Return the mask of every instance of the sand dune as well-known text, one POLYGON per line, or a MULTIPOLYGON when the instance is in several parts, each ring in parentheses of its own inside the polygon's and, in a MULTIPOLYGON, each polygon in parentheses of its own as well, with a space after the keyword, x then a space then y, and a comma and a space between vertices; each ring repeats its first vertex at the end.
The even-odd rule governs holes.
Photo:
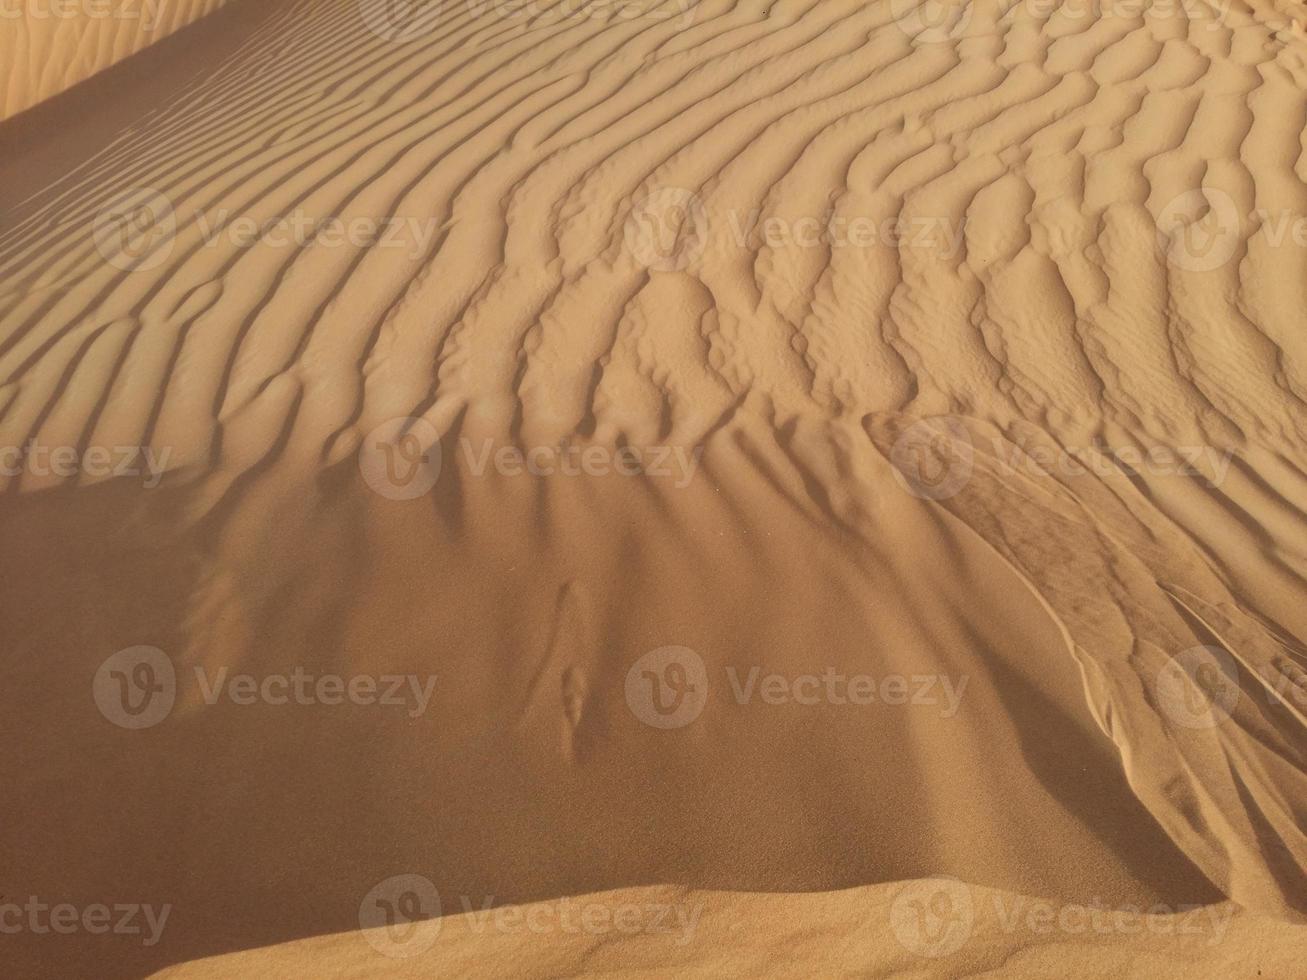
POLYGON ((0 445, 6 448, 0 558, 19 574, 3 593, 10 742, 4 895, 171 906, 157 943, 130 935, 10 936, 7 949, 25 972, 132 976, 186 962, 194 973, 431 971, 483 961, 491 973, 775 968, 929 975, 1122 975, 1131 956, 1154 972, 1289 975, 1307 906, 1307 584, 1305 55, 1295 5, 742 0, 416 4, 287 0, 250 19, 216 16, 185 33, 211 53, 188 73, 166 40, 152 54, 177 83, 132 122, 68 138, 54 160, 43 140, 65 109, 38 106, 18 132, 0 242, 0 445), (459 905, 644 902, 692 896, 705 927, 683 948, 644 933, 484 930, 459 905), (1128 910, 1103 930, 1012 926, 1027 901, 1128 910), (1176 923, 1191 906, 1232 916, 1216 942, 1153 930, 1128 909, 1176 923), (322 676, 400 680, 395 700, 322 697, 322 676), (368 908, 389 910, 402 938, 370 942, 368 908), (963 896, 984 910, 941 952, 963 896), (249 674, 251 704, 222 685, 249 674))
POLYGON ((0 120, 6 119, 104 70, 221 7, 227 0, 9 0, 0 12, 0 64, 4 65, 3 84, 4 99, 0 104, 0 120))
MULTIPOLYGON (((1045 924, 1046 905, 1038 900, 940 879, 822 894, 778 895, 703 893, 667 888, 637 889, 490 912, 479 909, 433 921, 411 941, 439 946, 441 967, 469 974, 517 975, 526 968, 537 975, 571 974, 579 963, 602 975, 635 976, 671 972, 694 976, 750 975, 806 977, 814 973, 924 977, 952 975, 948 958, 963 942, 981 948, 974 965, 1000 975, 1156 976, 1182 972, 1236 976, 1254 975, 1248 964, 1259 963, 1265 975, 1293 976, 1300 968, 1301 940, 1292 926, 1256 921, 1224 904, 1162 918, 1125 913, 1114 923, 1129 930, 1109 939, 1111 914, 1067 908, 1062 929, 1045 924), (918 933, 915 918, 904 914, 920 896, 954 894, 960 898, 957 917, 936 937, 918 933), (589 935, 578 927, 545 944, 531 926, 580 924, 588 914, 594 927, 589 935)), ((310 940, 162 971, 162 977, 245 977, 252 971, 301 972, 307 964, 343 975, 428 976, 432 960, 381 958, 376 947, 353 936, 310 940)), ((378 931, 366 934, 385 950, 391 940, 378 931)))

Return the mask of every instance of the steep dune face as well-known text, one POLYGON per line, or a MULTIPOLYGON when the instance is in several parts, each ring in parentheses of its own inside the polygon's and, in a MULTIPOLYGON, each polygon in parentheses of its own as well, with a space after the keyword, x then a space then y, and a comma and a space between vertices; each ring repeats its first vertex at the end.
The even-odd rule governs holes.
POLYGON ((0 120, 6 119, 115 64, 221 7, 228 0, 8 0, 0 11, 0 89, 0 120))
MULTIPOLYGON (((22 888, 95 896, 117 888, 177 903, 176 923, 158 946, 113 946, 123 972, 353 928, 377 881, 419 874, 449 897, 527 902, 653 883, 722 890, 817 891, 947 875, 1010 894, 1176 909, 1227 898, 1251 911, 1238 931, 1307 914, 1307 612, 1307 341, 1302 329, 1307 263, 1307 46, 1291 10, 1224 5, 919 4, 815 0, 427 5, 285 2, 217 68, 8 213, 0 243, 0 433, 8 484, 0 554, 29 572, 4 598, 19 756, 0 776, 47 804, 5 821, 14 841, 60 840, 60 858, 30 847, 14 866, 22 888), (221 672, 288 676, 297 671, 436 677, 428 714, 230 702, 209 687, 221 672), (148 725, 114 725, 90 695, 111 654, 157 647, 120 677, 177 675, 167 711, 148 725), (66 735, 56 753, 37 735, 54 709, 66 735), (866 675, 877 696, 857 705, 847 678, 866 675)), ((975 965, 996 949, 981 937, 946 953, 975 965)), ((79 969, 102 961, 91 941, 69 946, 79 969)))

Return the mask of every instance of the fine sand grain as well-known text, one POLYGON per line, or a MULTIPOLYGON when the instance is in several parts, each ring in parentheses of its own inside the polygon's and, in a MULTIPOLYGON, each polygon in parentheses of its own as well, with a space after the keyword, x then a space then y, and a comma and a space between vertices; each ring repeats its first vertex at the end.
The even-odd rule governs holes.
MULTIPOLYGON (((0 120, 11 117, 108 68, 220 8, 227 0, 6 0, 0 7, 0 80, 4 97, 0 99, 0 120)), ((98 95, 107 102, 117 101, 114 91, 101 88, 98 95)))
MULTIPOLYGON (((27 976, 633 975, 1295 976, 1307 967, 1307 50, 1300 4, 794 0, 444 2, 237 0, 219 12, 106 73, 0 127, 0 552, 6 741, 0 890, 22 926, 0 938, 5 973, 27 976), (28 897, 51 905, 140 904, 140 931, 40 930, 28 897)), ((89 60, 67 41, 57 85, 19 66, 28 103, 110 62, 137 42, 89 60)))

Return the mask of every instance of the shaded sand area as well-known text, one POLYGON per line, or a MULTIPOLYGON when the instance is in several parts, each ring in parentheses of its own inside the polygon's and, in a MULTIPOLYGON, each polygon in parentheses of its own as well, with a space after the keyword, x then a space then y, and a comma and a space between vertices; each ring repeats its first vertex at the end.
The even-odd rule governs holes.
POLYGON ((149 51, 163 80, 135 119, 46 142, 69 103, 49 103, 15 122, 0 236, 0 543, 7 741, 0 916, 6 972, 30 976, 527 974, 658 971, 901 974, 1292 976, 1307 951, 1305 417, 1307 43, 1286 10, 1195 3, 1141 8, 813 1, 469 6, 305 0, 250 8, 240 2, 149 51), (99 929, 97 904, 135 906, 135 927, 99 929), (72 908, 61 931, 35 903, 72 908))
MULTIPOLYGON (((9 118, 114 65, 220 8, 227 0, 7 0, 0 10, 0 83, 4 95, 0 102, 0 120, 9 118)), ((110 103, 116 99, 112 91, 100 91, 100 96, 110 103)))

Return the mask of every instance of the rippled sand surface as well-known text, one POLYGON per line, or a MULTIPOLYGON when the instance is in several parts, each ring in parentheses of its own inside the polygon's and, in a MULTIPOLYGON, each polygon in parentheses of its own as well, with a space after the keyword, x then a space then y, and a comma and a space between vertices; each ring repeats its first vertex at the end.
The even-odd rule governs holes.
MULTIPOLYGON (((148 50, 149 72, 104 72, 0 128, 0 534, 5 804, 0 953, 16 975, 653 975, 1295 976, 1307 946, 1307 275, 1307 49, 1301 4, 790 0, 430 2, 240 0, 148 50), (95 929, 97 906, 136 906, 136 927, 95 929), (72 908, 62 932, 33 903, 72 908)), ((64 48, 56 72, 12 87, 32 103, 132 48, 119 39, 64 48)))

